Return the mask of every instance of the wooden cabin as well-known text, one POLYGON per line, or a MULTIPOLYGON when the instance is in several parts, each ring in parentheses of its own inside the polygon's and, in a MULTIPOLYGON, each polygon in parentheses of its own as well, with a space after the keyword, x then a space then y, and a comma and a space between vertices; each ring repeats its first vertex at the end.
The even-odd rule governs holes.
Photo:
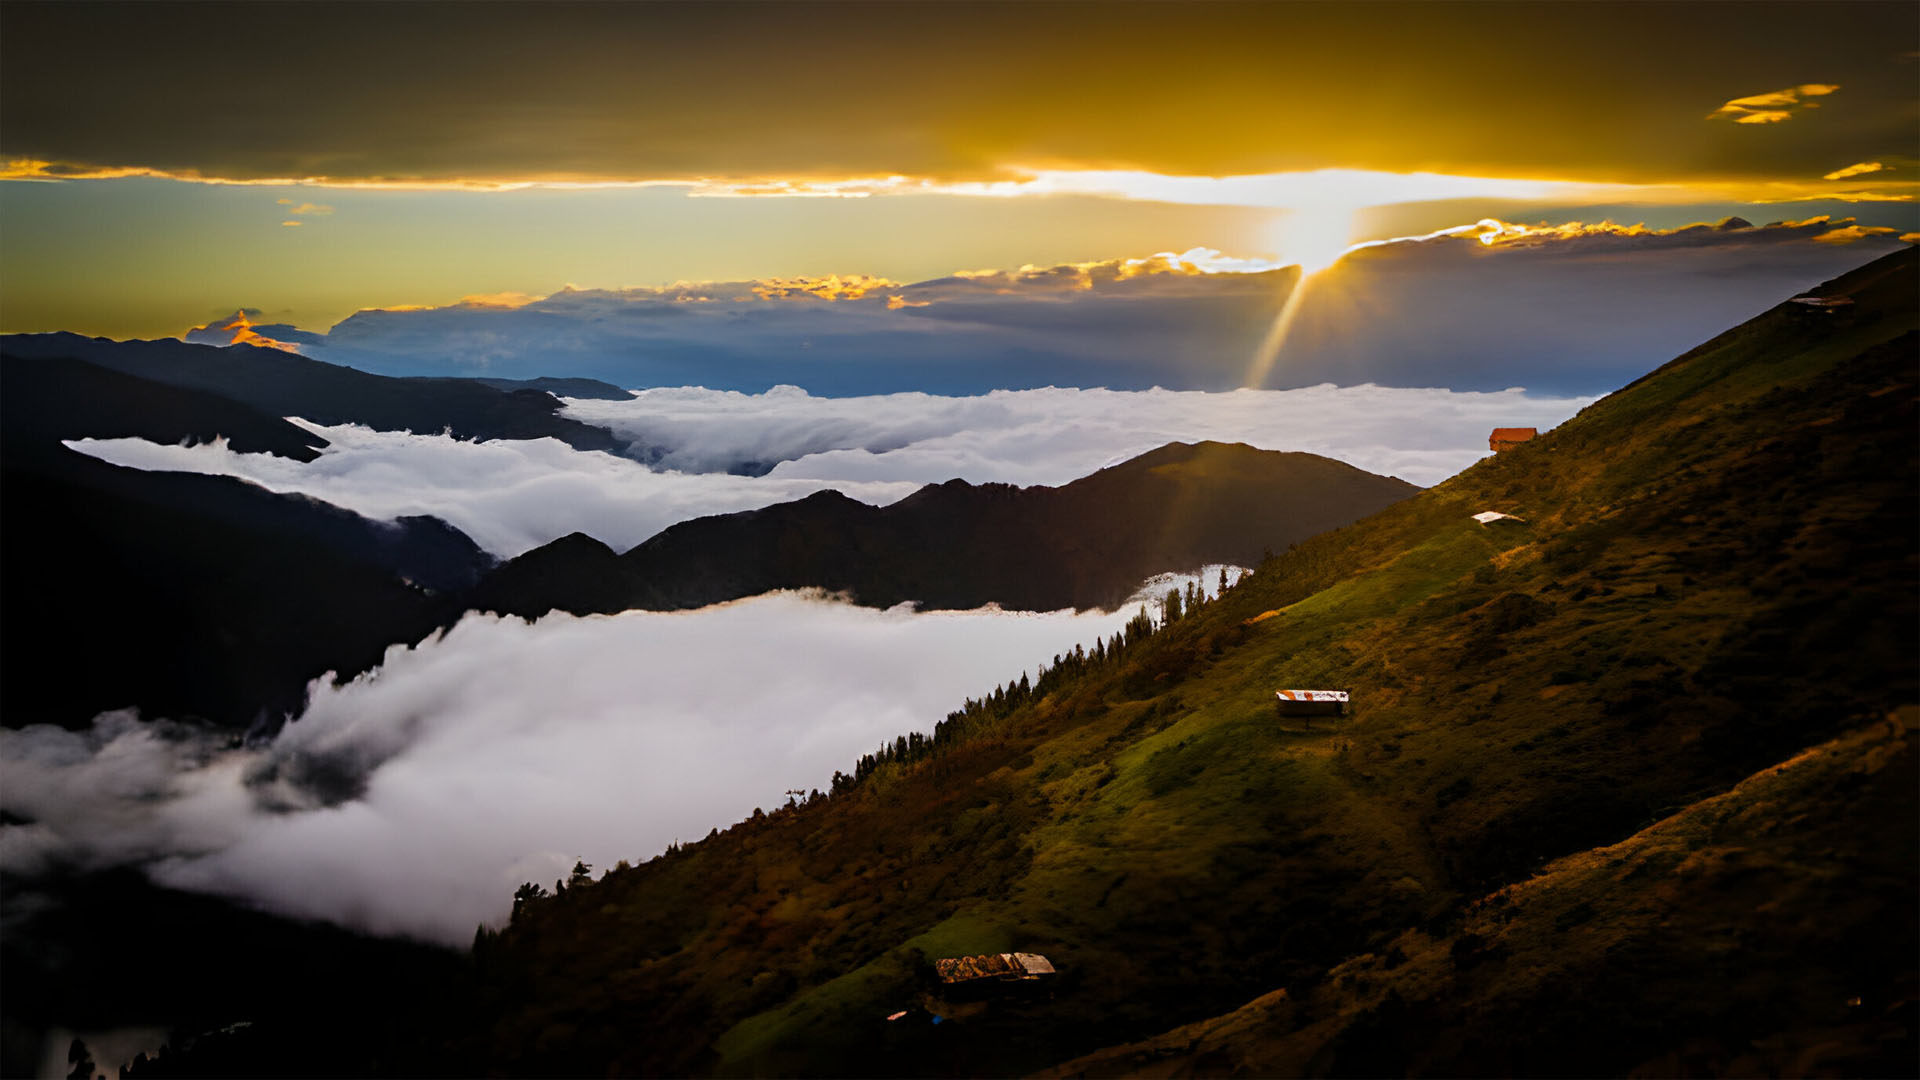
POLYGON ((980 982, 1013 983, 1037 981, 1057 974, 1054 967, 1043 955, 1026 953, 1004 953, 940 959, 934 961, 935 975, 939 982, 948 986, 980 982))
POLYGON ((1497 452, 1505 451, 1537 437, 1538 433, 1537 428, 1502 427, 1493 429, 1489 439, 1490 450, 1497 452))
POLYGON ((1276 691, 1276 708, 1278 717, 1346 716, 1351 714, 1350 692, 1341 690, 1283 689, 1276 691))
POLYGON ((1004 998, 1023 998, 1050 993, 1056 969, 1044 956, 1030 953, 1002 953, 937 959, 933 963, 935 983, 921 994, 922 1006, 939 1018, 958 1019, 988 1009, 993 1000, 1004 998))

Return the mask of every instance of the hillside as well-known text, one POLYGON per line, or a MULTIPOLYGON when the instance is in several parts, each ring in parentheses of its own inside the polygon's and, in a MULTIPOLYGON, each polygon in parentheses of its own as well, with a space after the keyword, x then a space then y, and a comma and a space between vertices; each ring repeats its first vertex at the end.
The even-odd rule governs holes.
POLYGON ((885 607, 912 600, 927 608, 975 608, 994 601, 1009 609, 1044 610, 1114 606, 1153 574, 1217 563, 1252 565, 1267 552, 1357 519, 1417 492, 1415 486, 1315 455, 1257 450, 1243 444, 1171 444, 1056 488, 949 482, 927 486, 893 505, 876 508, 831 491, 763 509, 680 522, 620 556, 584 535, 569 536, 513 560, 491 575, 469 600, 470 607, 535 617, 556 608, 577 613, 690 608, 778 589, 813 586, 849 593, 860 603, 885 607))
POLYGON ((1913 1060, 1913 867, 1920 802, 1916 797, 1915 709, 1908 709, 1795 756, 1612 845, 1558 859, 1532 877, 1470 903, 1451 928, 1410 928, 1373 951, 1345 961, 1296 1000, 1282 988, 1222 1017, 1067 1063, 1047 1076, 1295 1075, 1523 1075, 1617 1071, 1651 1046, 1667 1049, 1639 1061, 1634 1071, 1654 1075, 1895 1075, 1913 1060))
POLYGON ((1917 701, 1916 253, 1909 248, 1827 284, 1856 304, 1828 312, 1783 303, 1593 405, 1561 428, 1368 518, 1283 552, 1225 595, 1161 629, 1058 660, 1036 684, 967 704, 933 740, 901 740, 822 796, 521 907, 511 927, 476 941, 477 1013, 446 1037, 456 1069, 523 1074, 1019 1074, 1113 1047, 1066 1072, 1533 1073, 1909 1072, 1916 1055, 1914 733, 1888 715, 1917 701), (1012 948, 1046 954, 1061 971, 1050 996, 997 1006, 957 1023, 881 1019, 915 1000, 931 958, 1012 948), (1339 723, 1276 720, 1271 701, 1279 686, 1350 687, 1357 711, 1339 723), (1523 518, 1483 526, 1468 516, 1486 509, 1523 518))

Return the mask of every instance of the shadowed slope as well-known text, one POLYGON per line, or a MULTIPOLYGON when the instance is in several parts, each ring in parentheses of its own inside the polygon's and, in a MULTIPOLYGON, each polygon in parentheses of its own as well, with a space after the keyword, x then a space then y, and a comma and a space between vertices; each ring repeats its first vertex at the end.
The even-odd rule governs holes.
POLYGON ((0 535, 0 648, 4 723, 84 725, 101 710, 127 707, 241 728, 300 709, 309 681, 330 671, 352 674, 378 664, 390 642, 419 640, 460 612, 444 594, 470 586, 493 561, 464 535, 431 516, 377 522, 304 496, 276 494, 234 478, 120 468, 65 448, 62 439, 133 436, 169 442, 227 437, 233 447, 311 461, 325 441, 288 422, 213 393, 161 384, 70 359, 46 360, 8 356, 0 362, 0 447, 6 528, 0 535))
POLYGON ((299 461, 313 461, 328 441, 283 419, 213 393, 154 382, 78 360, 29 358, 0 353, 0 423, 12 448, 23 453, 50 453, 59 441, 86 438, 139 438, 162 444, 201 443, 224 437, 236 453, 269 453, 299 461))

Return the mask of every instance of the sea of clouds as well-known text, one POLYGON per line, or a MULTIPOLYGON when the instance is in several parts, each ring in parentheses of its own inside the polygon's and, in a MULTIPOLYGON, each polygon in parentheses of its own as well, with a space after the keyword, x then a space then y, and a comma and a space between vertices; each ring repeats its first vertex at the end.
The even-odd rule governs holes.
POLYGON ((555 440, 464 442, 449 437, 310 425, 331 443, 313 463, 233 451, 222 442, 180 447, 136 439, 78 440, 67 445, 111 463, 138 468, 233 475, 281 492, 299 492, 381 520, 420 513, 441 517, 502 559, 579 530, 623 551, 682 519, 762 507, 831 488, 875 505, 896 501, 923 485, 951 480, 1059 485, 1173 441, 1240 441, 1266 449, 1311 451, 1423 485, 1434 484, 1487 454, 1487 431, 1496 426, 1555 426, 1593 399, 1532 396, 1520 391, 1484 392, 1327 385, 1288 391, 1133 391, 1046 389, 957 397, 907 393, 858 398, 822 398, 788 386, 759 394, 689 388, 643 390, 627 401, 571 400, 567 415, 611 429, 652 465, 614 454, 577 451, 555 440))
MULTIPOLYGON (((476 615, 414 648, 393 647, 382 667, 342 687, 316 680, 308 710, 265 744, 236 748, 231 734, 111 712, 82 732, 42 725, 0 732, 0 809, 29 823, 0 825, 0 871, 29 877, 53 867, 143 866, 161 884, 226 896, 282 914, 459 946, 480 923, 500 923, 518 883, 562 878, 578 858, 604 869, 620 859, 639 860, 785 801, 787 789, 827 789, 835 769, 851 772, 856 757, 907 731, 926 731, 965 700, 1120 627, 1128 612, 1049 613, 880 611, 806 593, 776 593, 695 611, 523 620, 476 615)), ((1188 580, 1171 576, 1151 583, 1154 595, 1188 580)), ((1219 567, 1199 575, 1212 586, 1219 567)))

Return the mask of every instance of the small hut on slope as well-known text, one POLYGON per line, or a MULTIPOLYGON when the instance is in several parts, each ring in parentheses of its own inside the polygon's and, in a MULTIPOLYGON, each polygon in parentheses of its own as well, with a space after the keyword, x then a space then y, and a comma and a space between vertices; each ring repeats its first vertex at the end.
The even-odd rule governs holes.
POLYGON ((1344 690, 1284 689, 1276 691, 1276 713, 1282 717, 1345 716, 1350 714, 1350 693, 1344 690))
POLYGON ((1496 452, 1508 450, 1537 437, 1538 429, 1531 427, 1504 427, 1493 429, 1489 439, 1490 449, 1496 452))

